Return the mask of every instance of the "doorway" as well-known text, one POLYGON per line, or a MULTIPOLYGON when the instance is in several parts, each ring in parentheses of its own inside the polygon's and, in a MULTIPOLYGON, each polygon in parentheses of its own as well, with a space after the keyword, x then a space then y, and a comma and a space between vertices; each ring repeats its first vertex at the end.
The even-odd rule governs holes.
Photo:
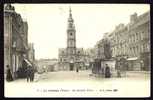
POLYGON ((73 71, 74 69, 74 63, 70 63, 70 71, 73 71))

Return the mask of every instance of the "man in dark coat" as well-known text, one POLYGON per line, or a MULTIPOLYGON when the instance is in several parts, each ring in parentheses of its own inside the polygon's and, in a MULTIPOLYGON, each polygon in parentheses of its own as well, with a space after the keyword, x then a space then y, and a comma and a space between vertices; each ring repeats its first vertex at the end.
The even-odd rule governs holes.
POLYGON ((33 82, 34 80, 34 75, 35 71, 33 67, 31 65, 30 76, 30 81, 33 82))
POLYGON ((27 66, 26 73, 27 82, 29 82, 30 78, 31 70, 30 66, 27 66))
POLYGON ((77 66, 76 71, 77 72, 79 72, 79 68, 77 66))
POLYGON ((111 77, 110 68, 106 63, 105 74, 105 78, 110 78, 111 77))
POLYGON ((6 79, 8 82, 13 81, 13 78, 10 70, 9 65, 6 66, 7 70, 6 75, 6 79))

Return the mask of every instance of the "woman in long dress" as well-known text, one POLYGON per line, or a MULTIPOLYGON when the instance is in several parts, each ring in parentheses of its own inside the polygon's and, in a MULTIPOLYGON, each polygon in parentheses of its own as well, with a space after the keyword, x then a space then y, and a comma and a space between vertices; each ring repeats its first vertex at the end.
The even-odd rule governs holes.
POLYGON ((10 70, 9 65, 5 66, 7 67, 6 79, 8 82, 13 81, 13 78, 10 70))

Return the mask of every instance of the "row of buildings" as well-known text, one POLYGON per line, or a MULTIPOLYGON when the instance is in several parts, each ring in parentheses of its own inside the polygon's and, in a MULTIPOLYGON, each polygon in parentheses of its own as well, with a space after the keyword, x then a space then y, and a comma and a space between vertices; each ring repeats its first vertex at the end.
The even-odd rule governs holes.
POLYGON ((58 63, 58 59, 52 58, 54 59, 42 59, 36 60, 37 68, 38 73, 48 72, 52 71, 50 72, 54 71, 58 71, 59 70, 58 63))
POLYGON ((35 60, 35 52, 34 47, 32 43, 29 44, 28 41, 28 25, 27 21, 23 20, 23 19, 20 14, 16 12, 14 7, 10 4, 6 4, 5 6, 4 4, 4 69, 6 73, 6 65, 9 65, 11 70, 11 72, 14 78, 20 77, 18 76, 17 75, 17 71, 23 67, 26 66, 22 63, 32 64, 35 60))
POLYGON ((120 24, 117 26, 115 28, 112 32, 106 33, 105 33, 103 38, 99 41, 97 43, 95 46, 96 58, 99 59, 104 59, 108 57, 108 58, 110 57, 116 61, 116 66, 114 67, 126 70, 150 70, 150 55, 151 57, 150 50, 150 13, 149 11, 139 16, 135 13, 130 16, 130 21, 127 25, 121 24, 120 24), (104 52, 107 51, 108 53, 104 52), (107 44, 107 48, 106 46, 107 44))

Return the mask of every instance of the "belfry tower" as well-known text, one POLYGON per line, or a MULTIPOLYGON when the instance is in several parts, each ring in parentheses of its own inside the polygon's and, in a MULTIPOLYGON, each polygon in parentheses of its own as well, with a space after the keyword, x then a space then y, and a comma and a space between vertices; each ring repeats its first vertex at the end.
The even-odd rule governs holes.
POLYGON ((69 10, 68 25, 66 32, 68 33, 66 33, 67 35, 67 47, 65 48, 59 48, 59 66, 60 70, 67 70, 72 71, 76 70, 77 72, 77 69, 81 69, 82 68, 83 70, 84 66, 84 53, 83 48, 77 48, 76 45, 76 31, 73 18, 72 19, 72 14, 71 7, 69 10))
POLYGON ((67 52, 68 58, 70 62, 70 70, 71 70, 75 69, 72 67, 74 67, 76 52, 76 32, 73 18, 72 17, 72 12, 70 7, 69 12, 68 24, 67 33, 67 52))

